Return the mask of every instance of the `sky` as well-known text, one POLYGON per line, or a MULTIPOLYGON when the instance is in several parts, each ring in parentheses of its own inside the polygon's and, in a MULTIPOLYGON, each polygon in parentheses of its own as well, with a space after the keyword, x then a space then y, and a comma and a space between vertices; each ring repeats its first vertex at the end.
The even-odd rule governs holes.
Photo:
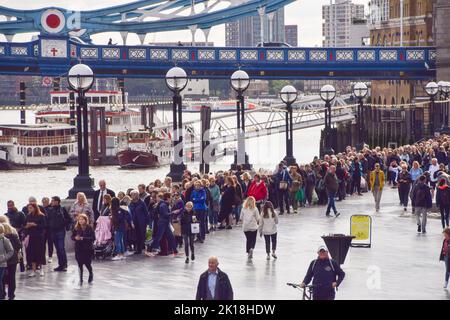
MULTIPOLYGON (((299 46, 306 46, 310 47, 322 45, 322 5, 330 3, 330 0, 297 0, 285 7, 285 24, 294 24, 298 25, 299 41, 299 46)), ((7 7, 19 9, 36 9, 49 6, 53 6, 65 8, 73 10, 90 10, 130 2, 133 0, 80 0, 76 1, 70 0, 1 0, 1 5, 7 7)), ((146 42, 191 41, 191 32, 187 30, 185 31, 179 31, 150 34, 146 36, 146 42)), ((221 25, 212 28, 208 41, 213 41, 216 46, 224 45, 225 41, 225 26, 221 25)), ((111 36, 114 43, 122 44, 121 36, 117 33, 115 34, 102 34, 93 37, 94 43, 106 43, 111 36)), ((138 39, 137 35, 129 35, 127 45, 138 44, 138 39)), ((28 41, 31 35, 19 35, 14 38, 14 41, 28 41)), ((204 41, 204 37, 202 31, 197 31, 196 36, 196 41, 204 41)), ((367 5, 370 0, 353 0, 353 2, 367 5)), ((0 40, 5 39, 1 35, 0 40)))

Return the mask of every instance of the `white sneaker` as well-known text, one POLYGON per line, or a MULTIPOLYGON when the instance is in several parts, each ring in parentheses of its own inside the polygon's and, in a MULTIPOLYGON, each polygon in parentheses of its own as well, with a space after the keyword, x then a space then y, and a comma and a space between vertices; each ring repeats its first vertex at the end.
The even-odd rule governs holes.
POLYGON ((44 275, 44 269, 43 271, 42 266, 40 272, 39 270, 39 274, 42 278, 44 275))
POLYGON ((116 256, 111 259, 113 261, 117 261, 122 260, 122 257, 118 256, 116 256))
POLYGON ((52 258, 50 256, 48 259, 48 263, 52 263, 52 258))
POLYGON ((267 254, 267 256, 266 260, 270 260, 270 254, 267 254))
POLYGON ((130 256, 134 254, 132 253, 134 252, 126 251, 124 255, 126 256, 130 256))
POLYGON ((32 271, 31 271, 28 276, 28 277, 32 278, 30 277, 35 277, 36 276, 36 272, 32 271))
POLYGON ((446 289, 448 286, 448 281, 445 281, 443 288, 446 289))
POLYGON ((121 257, 121 260, 125 260, 126 259, 125 255, 121 257))

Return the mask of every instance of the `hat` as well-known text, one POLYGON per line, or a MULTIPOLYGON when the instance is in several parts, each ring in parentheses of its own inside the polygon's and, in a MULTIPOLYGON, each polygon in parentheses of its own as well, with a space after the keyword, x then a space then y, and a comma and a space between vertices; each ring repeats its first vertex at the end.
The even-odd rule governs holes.
POLYGON ((318 253, 323 250, 324 251, 328 252, 328 248, 327 250, 326 246, 323 245, 319 246, 319 247, 317 251, 318 253))

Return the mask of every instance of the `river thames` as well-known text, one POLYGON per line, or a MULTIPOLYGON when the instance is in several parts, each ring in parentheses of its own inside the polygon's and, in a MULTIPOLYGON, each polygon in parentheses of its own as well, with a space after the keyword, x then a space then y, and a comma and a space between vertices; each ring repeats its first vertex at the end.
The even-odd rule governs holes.
MULTIPOLYGON (((44 168, 13 171, 0 171, 1 180, 0 205, 6 209, 6 201, 12 199, 20 207, 26 204, 29 196, 35 196, 39 201, 42 197, 58 195, 62 198, 66 198, 69 190, 73 185, 73 179, 77 173, 77 167, 67 167, 66 171, 51 171, 44 168)), ((106 179, 108 187, 116 191, 124 191, 141 183, 147 184, 158 178, 163 179, 169 171, 169 166, 164 166, 156 169, 132 170, 123 170, 116 166, 105 166, 101 167, 91 167, 91 175, 97 184, 98 179, 106 179)), ((271 170, 275 169, 276 164, 285 156, 285 133, 279 133, 250 139, 246 143, 246 149, 250 160, 256 171, 260 168, 271 170)), ((294 131, 294 155, 298 163, 309 163, 319 152, 320 127, 294 131)), ((0 124, 20 124, 20 111, 0 111, 0 124)), ((228 169, 233 160, 233 156, 226 156, 210 166, 211 172, 228 169)), ((184 120, 200 119, 200 113, 184 113, 184 120)), ((34 112, 27 111, 27 123, 34 123, 34 112)), ((193 171, 198 171, 198 163, 188 163, 188 168, 193 171)), ((170 118, 171 113, 158 111, 158 116, 165 118, 170 118)), ((227 121, 236 121, 234 117, 227 121)), ((213 112, 213 116, 218 114, 213 112)))

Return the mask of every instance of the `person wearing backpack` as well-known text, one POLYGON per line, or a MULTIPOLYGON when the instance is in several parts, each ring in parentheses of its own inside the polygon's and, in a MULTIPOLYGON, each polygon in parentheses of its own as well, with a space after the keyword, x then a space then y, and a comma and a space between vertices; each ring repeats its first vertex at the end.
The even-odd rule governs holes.
POLYGON ((436 195, 436 204, 440 211, 441 217, 442 228, 444 229, 449 226, 449 222, 450 202, 450 189, 445 179, 444 180, 443 178, 439 180, 436 195))
POLYGON ((427 212, 432 206, 432 199, 430 189, 426 183, 426 177, 422 175, 419 179, 419 182, 414 191, 412 202, 414 207, 415 207, 415 211, 417 219, 417 223, 418 227, 417 232, 426 233, 427 212), (422 220, 420 219, 422 215, 422 220))
POLYGON ((57 272, 63 271, 67 271, 67 257, 65 249, 65 242, 66 230, 69 230, 72 224, 72 220, 70 216, 65 208, 60 205, 61 201, 58 196, 54 196, 51 201, 51 205, 47 211, 47 224, 50 235, 53 240, 56 250, 58 261, 58 266, 53 270, 57 272))
POLYGON ((311 262, 306 275, 300 286, 303 288, 312 281, 313 286, 313 300, 335 300, 335 292, 345 277, 345 273, 341 268, 337 262, 329 257, 328 251, 325 246, 320 246, 317 251, 318 255, 317 259, 316 259, 311 262))
MULTIPOLYGON (((4 233, 5 231, 4 227, 1 223, 0 226, 0 284, 3 284, 3 278, 5 274, 5 270, 7 269, 7 263, 10 258, 14 255, 14 250, 12 245, 9 239, 5 237, 4 233)), ((3 285, 0 285, 0 298, 4 299, 5 295, 4 289, 3 285)))

